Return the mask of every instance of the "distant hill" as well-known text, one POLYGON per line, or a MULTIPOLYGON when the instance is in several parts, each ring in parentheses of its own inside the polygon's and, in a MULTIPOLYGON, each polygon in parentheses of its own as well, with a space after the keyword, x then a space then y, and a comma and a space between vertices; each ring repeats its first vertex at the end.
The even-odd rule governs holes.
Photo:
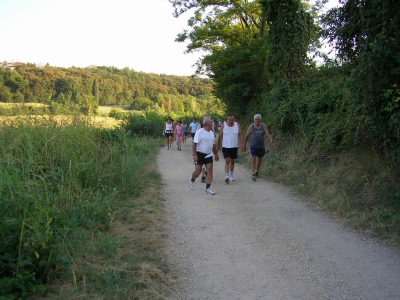
POLYGON ((85 68, 64 68, 48 66, 39 67, 34 64, 17 63, 9 64, 3 61, 0 65, 0 102, 36 102, 49 104, 56 103, 63 105, 74 104, 84 106, 89 102, 94 106, 103 105, 131 105, 133 109, 144 109, 148 108, 158 110, 162 112, 175 112, 179 114, 193 114, 208 111, 219 110, 224 106, 213 95, 213 83, 210 79, 191 76, 180 76, 137 72, 129 68, 119 69, 114 67, 100 66, 92 66, 85 68))

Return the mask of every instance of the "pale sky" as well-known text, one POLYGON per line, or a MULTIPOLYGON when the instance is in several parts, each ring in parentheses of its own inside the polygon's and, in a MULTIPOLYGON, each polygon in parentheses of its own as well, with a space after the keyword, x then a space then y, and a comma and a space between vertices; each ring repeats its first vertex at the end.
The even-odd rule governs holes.
POLYGON ((183 16, 177 19, 172 16, 173 6, 166 0, 30 0, 0 0, 0 61, 32 63, 44 65, 48 62, 51 66, 64 67, 86 67, 91 65, 104 66, 113 66, 121 69, 127 67, 136 71, 142 71, 148 73, 188 76, 194 74, 195 70, 192 66, 202 54, 184 54, 187 44, 174 42, 176 35, 187 27, 187 16, 183 16))
MULTIPOLYGON (((10 0, 0 0, 0 61, 34 63, 41 65, 48 63, 52 66, 63 67, 86 67, 91 65, 104 66, 113 66, 121 69, 127 67, 136 71, 142 71, 148 73, 189 76, 194 74, 195 70, 193 66, 202 53, 184 54, 187 44, 174 42, 176 35, 186 28, 189 15, 184 15, 177 19, 172 16, 173 6, 166 0, 10 0)), ((331 4, 338 0, 330 0, 331 4)))

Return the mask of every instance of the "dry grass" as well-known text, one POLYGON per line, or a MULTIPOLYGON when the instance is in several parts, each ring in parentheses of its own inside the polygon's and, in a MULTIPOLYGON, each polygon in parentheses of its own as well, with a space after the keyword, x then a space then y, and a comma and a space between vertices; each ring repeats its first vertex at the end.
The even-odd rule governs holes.
POLYGON ((121 124, 121 120, 117 120, 111 117, 101 116, 86 117, 82 116, 56 115, 24 115, 22 116, 0 116, 0 126, 16 126, 19 124, 24 123, 24 124, 28 123, 33 125, 48 122, 54 122, 60 126, 65 126, 73 124, 79 122, 87 122, 88 124, 98 128, 108 128, 110 129, 119 127, 121 124))
MULTIPOLYGON (((56 121, 60 125, 66 125, 76 121, 78 118, 86 121, 90 124, 96 127, 109 128, 115 128, 121 126, 121 121, 108 116, 111 111, 114 110, 126 111, 129 109, 129 105, 113 105, 111 106, 99 106, 97 110, 98 115, 89 117, 80 116, 58 115, 26 115, 4 116, 0 116, 0 126, 12 126, 21 122, 25 122, 28 120, 32 121, 32 123, 50 120, 51 121, 56 121)), ((45 108, 49 105, 41 103, 4 103, 0 102, 0 108, 9 109, 17 109, 29 107, 41 107, 45 108)))
POLYGON ((93 123, 92 123, 95 127, 110 128, 116 128, 120 126, 121 124, 121 120, 117 120, 111 117, 101 116, 96 116, 91 118, 93 123))
POLYGON ((114 105, 110 106, 99 106, 97 110, 98 114, 101 116, 108 116, 108 115, 112 110, 116 110, 125 111, 129 110, 129 105, 114 105))
POLYGON ((48 107, 48 105, 41 103, 6 103, 0 102, 0 107, 3 108, 12 108, 29 107, 48 107))

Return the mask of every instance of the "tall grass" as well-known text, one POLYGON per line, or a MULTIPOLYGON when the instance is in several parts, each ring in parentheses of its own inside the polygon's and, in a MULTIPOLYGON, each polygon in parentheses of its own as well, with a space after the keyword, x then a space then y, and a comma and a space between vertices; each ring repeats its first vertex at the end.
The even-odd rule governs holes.
MULTIPOLYGON (((140 137, 131 138, 121 129, 109 130, 89 127, 84 121, 60 127, 56 122, 26 119, 14 127, 0 126, 1 161, 0 166, 0 229, 0 298, 14 299, 27 297, 33 293, 47 293, 51 283, 62 279, 73 283, 76 289, 83 280, 85 288, 89 288, 90 276, 97 279, 100 272, 104 281, 112 281, 127 275, 122 272, 114 272, 98 263, 96 267, 89 264, 75 264, 83 257, 114 257, 117 249, 124 243, 119 238, 111 234, 112 225, 118 220, 128 218, 130 209, 125 206, 124 199, 139 196, 145 186, 143 182, 143 167, 146 163, 150 152, 161 141, 140 137)), ((135 287, 142 290, 144 284, 140 283, 135 287)), ((103 286, 111 290, 110 285, 103 286)))

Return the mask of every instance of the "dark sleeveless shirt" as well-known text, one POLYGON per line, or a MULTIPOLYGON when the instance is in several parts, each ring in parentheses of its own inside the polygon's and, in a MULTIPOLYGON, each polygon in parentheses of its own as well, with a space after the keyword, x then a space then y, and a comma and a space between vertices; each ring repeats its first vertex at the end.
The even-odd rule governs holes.
POLYGON ((252 131, 250 139, 250 147, 253 148, 265 148, 264 136, 265 136, 264 124, 262 123, 260 124, 260 128, 256 128, 253 122, 252 127, 252 131))

